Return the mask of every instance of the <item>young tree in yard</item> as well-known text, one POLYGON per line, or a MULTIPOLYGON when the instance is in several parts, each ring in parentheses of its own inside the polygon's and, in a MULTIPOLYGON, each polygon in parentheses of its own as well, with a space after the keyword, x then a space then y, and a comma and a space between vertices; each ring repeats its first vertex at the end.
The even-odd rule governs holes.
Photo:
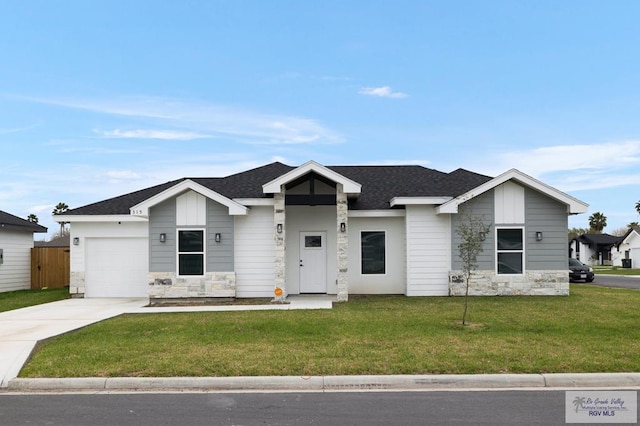
MULTIPOLYGON (((53 211, 52 210, 52 215, 59 215, 64 213, 69 210, 69 206, 65 203, 61 202, 59 202, 55 207, 53 211)), ((65 226, 66 222, 60 222, 60 235, 63 235, 65 228, 65 226)))
POLYGON ((456 230, 457 235, 462 239, 458 245, 459 255, 462 262, 462 269, 465 281, 464 309, 462 319, 462 324, 466 326, 466 318, 468 307, 468 298, 470 279, 473 272, 477 267, 477 257, 483 250, 483 245, 486 235, 490 231, 490 226, 484 223, 483 217, 473 215, 468 211, 460 216, 460 222, 456 230))
POLYGON ((607 218, 603 214, 599 212, 594 212, 589 218, 589 225, 591 229, 596 233, 601 233, 607 224, 607 218))

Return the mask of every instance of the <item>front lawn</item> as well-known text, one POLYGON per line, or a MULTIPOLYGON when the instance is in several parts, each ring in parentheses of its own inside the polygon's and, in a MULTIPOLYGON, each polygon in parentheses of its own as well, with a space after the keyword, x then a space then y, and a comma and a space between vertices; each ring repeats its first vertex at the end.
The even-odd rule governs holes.
POLYGON ((68 288, 61 288, 63 289, 29 290, 23 290, 0 293, 0 312, 7 311, 40 304, 66 299, 70 297, 68 288))
POLYGON ((594 266, 593 268, 595 273, 598 275, 640 275, 640 269, 636 268, 624 268, 616 266, 594 266))
POLYGON ((595 372, 640 372, 640 291, 572 285, 570 297, 475 297, 470 299, 468 319, 472 325, 464 327, 460 324, 464 298, 383 296, 353 297, 348 303, 338 304, 331 310, 320 310, 142 314, 123 315, 50 340, 39 346, 21 373, 21 377, 212 376, 389 374, 595 372))

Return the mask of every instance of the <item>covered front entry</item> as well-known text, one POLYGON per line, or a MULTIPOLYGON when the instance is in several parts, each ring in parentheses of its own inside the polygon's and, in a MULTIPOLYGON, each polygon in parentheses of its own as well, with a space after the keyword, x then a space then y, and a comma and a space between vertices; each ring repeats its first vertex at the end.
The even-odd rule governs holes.
POLYGON ((327 233, 324 231, 317 232, 313 231, 302 231, 300 234, 300 243, 299 248, 300 252, 299 271, 299 279, 300 293, 316 293, 327 294, 327 274, 326 237, 327 233))

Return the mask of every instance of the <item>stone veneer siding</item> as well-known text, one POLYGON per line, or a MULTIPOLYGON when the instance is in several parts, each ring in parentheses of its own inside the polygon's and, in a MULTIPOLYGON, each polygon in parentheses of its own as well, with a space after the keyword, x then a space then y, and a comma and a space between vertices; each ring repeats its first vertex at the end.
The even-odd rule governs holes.
MULTIPOLYGON (((555 271, 527 271, 522 275, 499 275, 492 271, 481 270, 472 272, 469 290, 469 295, 476 296, 505 296, 528 295, 569 296, 569 282, 567 270, 555 271)), ((462 271, 449 271, 449 295, 454 296, 463 296, 465 292, 465 278, 462 271)))
POLYGON ((70 285, 69 292, 73 298, 83 298, 85 291, 85 276, 84 272, 76 271, 70 271, 70 285))
POLYGON ((236 296, 236 272, 208 272, 202 277, 177 277, 175 273, 152 272, 148 274, 148 291, 150 299, 183 298, 205 297, 215 298, 222 297, 227 298, 236 296))
POLYGON ((337 301, 348 301, 348 203, 347 196, 343 191, 343 186, 340 184, 337 185, 336 199, 337 219, 337 301), (346 226, 346 231, 341 233, 340 226, 343 222, 346 226))
POLYGON ((274 234, 275 250, 275 277, 274 290, 279 287, 282 291, 282 295, 274 297, 276 301, 282 301, 286 299, 288 292, 286 284, 286 226, 285 193, 284 192, 274 194, 274 226, 273 230, 274 234), (281 233, 278 233, 277 228, 278 224, 282 224, 282 229, 281 233))

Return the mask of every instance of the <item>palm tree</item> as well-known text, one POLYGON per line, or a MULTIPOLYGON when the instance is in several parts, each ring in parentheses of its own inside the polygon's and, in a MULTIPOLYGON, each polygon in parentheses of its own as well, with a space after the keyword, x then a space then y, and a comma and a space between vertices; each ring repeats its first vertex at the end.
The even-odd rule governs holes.
MULTIPOLYGON (((65 203, 61 202, 59 202, 55 207, 53 211, 52 212, 53 215, 59 215, 64 213, 69 210, 69 206, 65 203)), ((60 235, 63 235, 66 222, 60 222, 60 235)))
POLYGON ((635 209, 638 213, 639 215, 640 213, 640 201, 638 201, 635 205, 635 209))
POLYGON ((607 224, 607 218, 603 214, 599 212, 594 212, 589 218, 589 223, 590 229, 597 233, 601 233, 607 224))
POLYGON ((27 218, 28 221, 33 223, 37 224, 39 219, 38 219, 37 215, 33 214, 29 214, 27 218))

